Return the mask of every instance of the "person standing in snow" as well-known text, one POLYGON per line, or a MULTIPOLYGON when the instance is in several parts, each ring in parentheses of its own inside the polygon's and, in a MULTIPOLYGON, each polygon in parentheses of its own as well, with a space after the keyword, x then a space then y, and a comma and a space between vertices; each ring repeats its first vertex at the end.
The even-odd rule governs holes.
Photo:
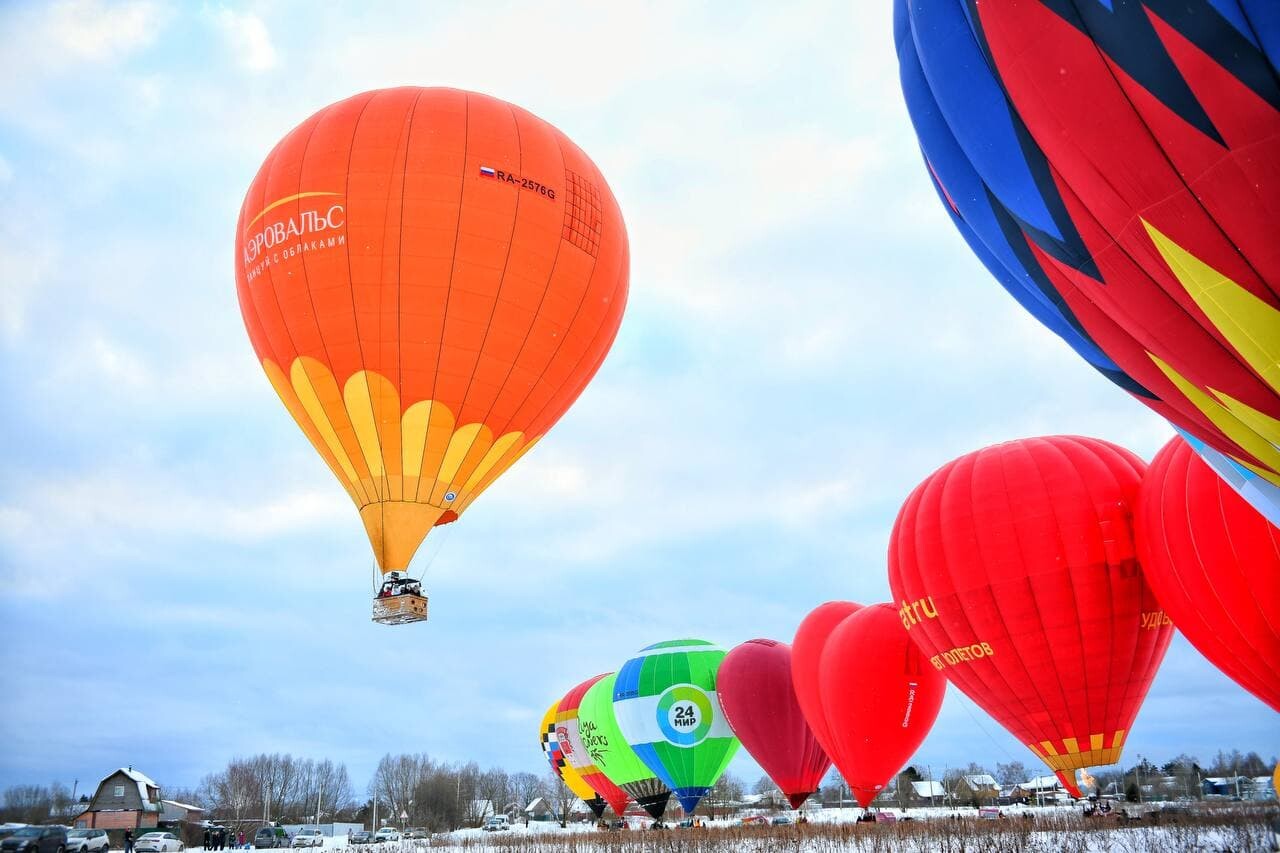
POLYGON ((124 835, 124 849, 125 853, 133 853, 134 840, 131 830, 126 829, 124 835))

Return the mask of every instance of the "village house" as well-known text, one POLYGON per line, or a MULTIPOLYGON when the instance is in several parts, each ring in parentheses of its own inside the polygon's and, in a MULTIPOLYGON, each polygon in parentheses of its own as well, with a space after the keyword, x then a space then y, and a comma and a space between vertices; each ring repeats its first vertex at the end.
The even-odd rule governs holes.
POLYGON ((957 803, 979 806, 992 804, 1000 797, 1000 788, 994 777, 988 774, 961 775, 955 783, 951 795, 957 803))
POLYGON ((74 819, 74 827, 79 828, 96 828, 112 830, 133 830, 155 828, 158 824, 162 810, 159 787, 152 779, 128 766, 115 771, 102 780, 85 810, 74 819))
POLYGON ((1047 804, 1069 800, 1069 796, 1056 775, 1037 776, 1017 786, 1025 795, 1029 802, 1039 805, 1047 804))
POLYGON ((911 805, 925 804, 932 805, 944 805, 947 801, 947 793, 942 783, 938 781, 919 781, 911 783, 911 805))
POLYGON ((160 800, 161 807, 160 822, 164 824, 173 824, 181 822, 197 823, 204 820, 204 808, 171 800, 160 800))

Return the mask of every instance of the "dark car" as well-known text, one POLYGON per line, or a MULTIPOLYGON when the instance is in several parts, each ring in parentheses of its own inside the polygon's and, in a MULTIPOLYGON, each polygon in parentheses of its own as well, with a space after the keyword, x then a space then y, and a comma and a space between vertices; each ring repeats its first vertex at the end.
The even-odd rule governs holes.
POLYGON ((26 826, 15 831, 12 835, 0 842, 0 853, 65 853, 67 845, 66 827, 59 825, 51 826, 26 826))
POLYGON ((256 832, 253 839, 253 845, 254 849, 269 848, 286 848, 290 846, 290 838, 282 827, 261 827, 256 832))
POLYGON ((350 844, 372 844, 374 840, 373 833, 366 830, 360 830, 351 834, 350 839, 350 844))

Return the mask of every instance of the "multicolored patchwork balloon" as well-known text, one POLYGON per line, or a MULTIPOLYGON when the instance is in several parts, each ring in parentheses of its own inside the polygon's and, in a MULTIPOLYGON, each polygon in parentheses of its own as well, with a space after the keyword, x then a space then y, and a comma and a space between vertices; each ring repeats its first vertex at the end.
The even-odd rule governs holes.
POLYGON ((740 745, 723 714, 716 692, 716 675, 726 650, 701 639, 679 639, 651 645, 641 650, 620 668, 613 691, 613 707, 622 733, 640 758, 676 795, 686 813, 692 813, 703 796, 715 785, 740 745))
POLYGON ((618 816, 624 815, 629 799, 627 793, 607 778, 595 764, 582 740, 580 709, 582 699, 589 688, 606 676, 598 675, 581 683, 570 690, 558 704, 555 719, 554 737, 561 753, 572 768, 595 793, 610 805, 618 816))
POLYGON ((975 254, 1018 302, 1105 376, 1180 429, 1201 455, 1272 523, 1280 525, 1280 179, 1280 79, 1276 65, 1280 20, 1275 0, 1091 0, 976 3, 965 0, 896 0, 895 33, 904 97, 940 201, 975 254))
POLYGON ((555 719, 560 702, 555 702, 549 708, 542 718, 540 729, 540 745, 553 771, 573 793, 585 802, 598 819, 603 812, 605 802, 567 762, 555 734, 556 725, 555 719))
POLYGON ((672 790, 658 778, 630 747, 619 726, 614 713, 613 698, 616 674, 610 673, 591 684, 583 695, 578 705, 579 735, 582 745, 590 760, 605 779, 631 797, 655 819, 662 819, 672 790))

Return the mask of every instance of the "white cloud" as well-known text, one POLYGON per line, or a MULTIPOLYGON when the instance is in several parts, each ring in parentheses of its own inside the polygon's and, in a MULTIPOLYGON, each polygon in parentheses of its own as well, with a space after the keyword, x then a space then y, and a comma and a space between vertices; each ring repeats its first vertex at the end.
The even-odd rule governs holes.
POLYGON ((159 8, 152 2, 127 2, 107 3, 100 0, 63 0, 49 6, 49 31, 55 43, 73 57, 91 61, 100 61, 114 59, 153 42, 157 36, 161 17, 159 8))
POLYGON ((261 17, 251 12, 240 12, 224 6, 211 13, 214 21, 234 55, 235 63, 246 70, 257 73, 270 70, 278 65, 278 57, 267 26, 261 17))

